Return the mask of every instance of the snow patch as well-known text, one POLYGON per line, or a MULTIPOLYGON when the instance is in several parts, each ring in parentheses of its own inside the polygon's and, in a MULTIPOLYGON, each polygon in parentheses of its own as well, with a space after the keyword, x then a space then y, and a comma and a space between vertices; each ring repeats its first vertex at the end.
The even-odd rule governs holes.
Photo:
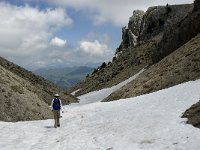
POLYGON ((75 95, 77 92, 81 90, 82 89, 79 89, 74 91, 70 94, 72 95, 75 95))
POLYGON ((80 99, 79 104, 87 104, 97 102, 103 101, 102 100, 107 97, 112 93, 116 91, 125 85, 138 77, 145 69, 140 70, 137 74, 136 74, 128 79, 110 88, 103 89, 98 91, 94 91, 78 97, 80 99))

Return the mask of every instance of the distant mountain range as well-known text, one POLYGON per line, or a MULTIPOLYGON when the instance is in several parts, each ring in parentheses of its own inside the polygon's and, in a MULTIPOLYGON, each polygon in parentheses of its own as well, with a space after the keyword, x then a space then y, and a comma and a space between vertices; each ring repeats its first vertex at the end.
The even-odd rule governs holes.
POLYGON ((74 67, 56 68, 43 68, 35 70, 34 73, 38 75, 43 77, 48 80, 51 81, 57 85, 62 88, 66 88, 70 87, 75 84, 80 82, 82 80, 95 69, 90 67, 84 66, 80 66, 76 67, 76 66, 74 67))

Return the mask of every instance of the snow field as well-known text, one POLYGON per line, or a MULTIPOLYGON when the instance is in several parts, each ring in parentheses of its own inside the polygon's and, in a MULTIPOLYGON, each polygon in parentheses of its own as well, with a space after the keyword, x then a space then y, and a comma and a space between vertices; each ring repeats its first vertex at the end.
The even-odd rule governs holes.
POLYGON ((89 93, 80 97, 80 104, 75 104, 64 106, 64 112, 62 115, 60 128, 53 128, 53 120, 35 121, 31 121, 12 123, 0 122, 0 128, 1 132, 0 137, 0 150, 36 150, 40 149, 57 150, 198 150, 200 146, 200 130, 192 126, 185 123, 186 119, 181 117, 183 112, 191 106, 200 100, 200 80, 189 82, 156 92, 132 98, 103 103, 99 102, 101 96, 102 98, 110 92, 108 89, 100 96, 100 91, 93 92, 93 94, 89 93), (89 102, 93 102, 93 99, 95 103, 88 104, 89 102))

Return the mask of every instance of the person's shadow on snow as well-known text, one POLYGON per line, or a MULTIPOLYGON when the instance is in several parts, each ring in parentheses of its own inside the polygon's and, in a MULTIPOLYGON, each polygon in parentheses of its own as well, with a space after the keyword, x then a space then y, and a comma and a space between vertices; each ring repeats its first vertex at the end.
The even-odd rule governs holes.
POLYGON ((45 128, 54 128, 54 126, 45 126, 45 128))

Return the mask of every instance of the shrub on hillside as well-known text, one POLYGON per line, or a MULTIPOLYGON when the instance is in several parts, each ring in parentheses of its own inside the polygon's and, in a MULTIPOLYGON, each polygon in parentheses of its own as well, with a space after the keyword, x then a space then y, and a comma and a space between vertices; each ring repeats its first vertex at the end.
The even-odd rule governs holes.
POLYGON ((104 62, 103 62, 99 69, 101 70, 102 69, 106 67, 106 63, 104 62))

